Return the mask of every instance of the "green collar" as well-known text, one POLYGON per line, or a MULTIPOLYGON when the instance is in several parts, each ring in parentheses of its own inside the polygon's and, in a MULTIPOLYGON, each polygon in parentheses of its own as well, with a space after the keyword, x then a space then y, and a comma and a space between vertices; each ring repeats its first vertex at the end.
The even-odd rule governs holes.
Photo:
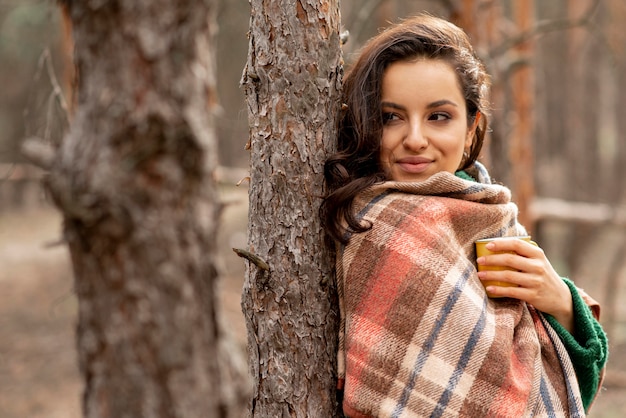
POLYGON ((460 171, 455 172, 455 176, 465 180, 476 182, 476 178, 475 180, 473 177, 463 170, 458 170, 460 171))

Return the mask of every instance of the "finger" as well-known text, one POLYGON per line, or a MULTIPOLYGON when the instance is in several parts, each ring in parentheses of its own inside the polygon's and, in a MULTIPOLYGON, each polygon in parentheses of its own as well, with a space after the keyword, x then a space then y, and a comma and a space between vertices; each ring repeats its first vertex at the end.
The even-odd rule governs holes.
POLYGON ((485 267, 488 269, 494 267, 505 267, 512 270, 526 271, 533 267, 529 258, 521 256, 515 253, 498 253, 496 254, 492 254, 481 257, 476 260, 478 267, 485 267))
POLYGON ((512 270, 501 270, 497 271, 482 271, 478 272, 479 279, 483 282, 492 282, 490 281, 508 283, 512 285, 521 286, 527 287, 528 285, 533 283, 532 280, 528 280, 527 275, 521 272, 512 270))
MULTIPOLYGON (((491 295, 503 297, 508 297, 523 300, 532 304, 537 301, 539 296, 537 287, 528 287, 515 281, 510 280, 505 283, 510 283, 512 286, 501 286, 497 284, 486 283, 485 290, 491 295)), ((506 282, 503 280, 497 280, 500 282, 506 282)))
POLYGON ((489 285, 485 288, 486 292, 492 297, 502 297, 513 298, 523 300, 525 296, 523 287, 509 286, 511 287, 489 285))
POLYGON ((486 245, 487 249, 492 252, 498 252, 511 251, 525 257, 530 257, 537 256, 543 252, 543 250, 535 244, 518 238, 501 238, 493 241, 486 245))

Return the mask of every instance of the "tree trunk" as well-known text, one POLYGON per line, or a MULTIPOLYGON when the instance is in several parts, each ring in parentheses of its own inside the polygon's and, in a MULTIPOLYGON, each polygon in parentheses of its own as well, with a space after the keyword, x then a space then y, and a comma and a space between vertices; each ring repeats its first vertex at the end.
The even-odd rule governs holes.
POLYGON ((622 2, 618 0, 610 1, 609 13, 612 17, 611 22, 610 40, 614 51, 623 51, 617 56, 615 72, 616 83, 615 90, 617 92, 615 104, 616 132, 615 146, 613 147, 614 158, 612 174, 613 178, 613 191, 621 191, 621 193, 615 193, 611 200, 612 203, 626 205, 626 96, 622 92, 626 91, 626 53, 624 53, 626 46, 626 35, 621 24, 626 17, 626 11, 622 2))
POLYGON ((251 163, 248 253, 241 253, 249 259, 242 301, 248 333, 249 361, 254 387, 250 410, 253 417, 331 417, 336 415, 336 348, 338 317, 332 259, 327 248, 318 215, 323 189, 323 162, 333 146, 340 103, 341 59, 339 36, 340 19, 338 2, 331 0, 252 0, 248 59, 242 80, 249 112, 251 163))
POLYGON ((149 2, 83 2, 66 0, 73 27, 78 75, 76 112, 69 132, 53 158, 47 186, 64 219, 64 236, 70 247, 79 312, 77 338, 80 367, 85 383, 83 405, 84 417, 192 417, 223 416, 224 408, 220 401, 217 350, 218 335, 214 291, 216 272, 214 265, 218 202, 212 174, 216 167, 216 147, 211 114, 216 101, 211 38, 216 26, 211 18, 216 2, 187 0, 176 2, 153 0, 149 2))
MULTIPOLYGON (((515 114, 515 122, 512 130, 509 157, 512 173, 514 197, 519 208, 519 221, 531 232, 534 228, 530 214, 529 207, 535 193, 534 180, 534 168, 533 137, 534 117, 533 113, 534 103, 534 68, 527 63, 518 69, 511 75, 512 89, 512 107, 515 114)), ((534 8, 532 2, 519 0, 514 3, 514 13, 519 32, 527 32, 534 26, 534 8)), ((533 43, 527 40, 516 47, 516 51, 521 57, 530 58, 534 52, 533 43)))
POLYGON ((477 23, 478 5, 476 0, 462 0, 459 2, 451 3, 453 6, 451 11, 450 20, 465 31, 472 40, 474 47, 478 47, 478 39, 477 23))

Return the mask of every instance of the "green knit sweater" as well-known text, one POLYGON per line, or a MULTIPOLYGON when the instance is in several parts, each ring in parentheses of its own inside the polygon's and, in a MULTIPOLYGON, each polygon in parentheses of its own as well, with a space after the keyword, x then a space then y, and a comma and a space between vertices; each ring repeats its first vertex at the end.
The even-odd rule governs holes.
POLYGON ((574 312, 574 321, 575 331, 573 336, 551 315, 545 315, 547 320, 560 337, 568 352, 576 373, 579 384, 584 407, 587 411, 596 395, 598 389, 601 372, 605 365, 608 357, 608 342, 607 337, 601 326, 593 316, 591 310, 583 300, 573 282, 564 278, 564 281, 570 289, 572 296, 574 312))

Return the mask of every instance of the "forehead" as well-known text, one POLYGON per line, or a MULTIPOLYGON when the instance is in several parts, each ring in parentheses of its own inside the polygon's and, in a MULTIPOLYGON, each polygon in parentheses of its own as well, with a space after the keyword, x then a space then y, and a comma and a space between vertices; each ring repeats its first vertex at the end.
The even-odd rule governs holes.
POLYGON ((463 96, 459 79, 455 70, 449 63, 443 60, 433 59, 421 59, 398 61, 389 65, 383 73, 382 86, 382 95, 385 96, 390 94, 415 95, 420 96, 426 94, 463 96))

